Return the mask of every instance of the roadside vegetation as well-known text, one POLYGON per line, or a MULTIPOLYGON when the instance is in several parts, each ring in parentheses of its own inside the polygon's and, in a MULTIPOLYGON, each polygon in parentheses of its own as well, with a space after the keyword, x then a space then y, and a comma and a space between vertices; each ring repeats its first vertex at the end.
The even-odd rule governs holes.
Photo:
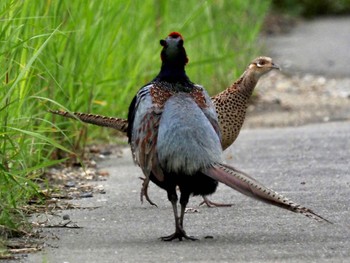
POLYGON ((54 116, 47 112, 48 109, 61 109, 73 111, 90 112, 111 116, 126 116, 129 103, 138 89, 156 75, 160 67, 160 51, 159 40, 172 31, 178 31, 183 34, 190 62, 187 71, 192 80, 205 86, 212 95, 230 84, 244 69, 248 62, 260 53, 255 41, 259 33, 261 25, 271 1, 247 0, 226 1, 222 0, 214 1, 171 1, 152 0, 146 1, 111 0, 91 1, 72 1, 68 0, 52 1, 17 1, 5 0, 0 2, 0 75, 1 81, 0 94, 0 255, 2 241, 8 237, 31 231, 22 207, 39 192, 38 183, 46 179, 43 176, 46 168, 63 161, 65 154, 79 151, 85 144, 98 139, 110 139, 110 135, 106 129, 89 127, 89 134, 86 126, 78 122, 54 116))

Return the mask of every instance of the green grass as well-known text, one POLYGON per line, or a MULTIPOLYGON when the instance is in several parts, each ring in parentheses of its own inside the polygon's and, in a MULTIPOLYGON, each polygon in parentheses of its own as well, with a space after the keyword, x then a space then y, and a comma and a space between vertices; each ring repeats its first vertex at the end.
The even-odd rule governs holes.
POLYGON ((161 48, 158 41, 172 31, 180 31, 185 39, 185 45, 190 61, 186 70, 192 81, 203 84, 213 95, 231 83, 260 51, 255 42, 263 19, 271 1, 226 0, 200 1, 123 0, 79 1, 64 0, 20 1, 2 0, 0 4, 0 76, 1 80, 0 99, 0 224, 9 229, 19 229, 26 220, 19 208, 36 193, 38 187, 34 182, 43 172, 45 168, 56 162, 53 157, 58 149, 62 151, 75 151, 86 143, 99 138, 110 138, 107 129, 90 127, 87 137, 87 127, 78 122, 51 115, 45 110, 58 108, 116 116, 125 117, 129 103, 138 89, 149 81, 159 72, 161 48))

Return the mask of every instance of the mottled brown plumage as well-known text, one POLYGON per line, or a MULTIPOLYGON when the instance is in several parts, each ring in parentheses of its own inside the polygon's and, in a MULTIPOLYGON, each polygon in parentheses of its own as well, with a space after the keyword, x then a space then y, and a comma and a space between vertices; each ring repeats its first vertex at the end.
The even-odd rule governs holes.
POLYGON ((244 122, 249 100, 260 77, 273 69, 279 69, 279 67, 273 63, 271 58, 267 57, 259 57, 253 60, 246 70, 237 81, 233 83, 230 87, 213 97, 212 98, 213 103, 215 106, 218 116, 220 128, 222 135, 222 146, 224 150, 235 141, 239 134, 242 126, 244 122))

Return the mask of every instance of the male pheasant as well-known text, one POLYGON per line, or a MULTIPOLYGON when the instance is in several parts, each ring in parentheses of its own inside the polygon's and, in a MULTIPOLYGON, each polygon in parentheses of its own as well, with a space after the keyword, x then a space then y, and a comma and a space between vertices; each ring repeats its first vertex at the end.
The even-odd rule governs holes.
POLYGON ((166 241, 187 239, 196 240, 186 234, 183 224, 185 209, 191 195, 208 195, 215 191, 219 181, 244 194, 264 202, 302 214, 319 221, 328 221, 307 208, 293 202, 263 185, 248 175, 228 165, 223 164, 219 125, 215 108, 204 88, 191 82, 185 72, 185 66, 188 61, 182 36, 174 31, 164 40, 159 41, 163 47, 161 54, 162 62, 161 70, 155 79, 141 88, 132 101, 129 108, 127 133, 133 156, 136 163, 142 170, 146 178, 150 180, 167 192, 168 198, 172 205, 175 219, 175 233, 161 238, 166 241), (179 216, 177 208, 178 197, 176 190, 179 186, 181 211, 179 216))
MULTIPOLYGON (((216 110, 218 117, 220 130, 222 135, 222 139, 221 143, 224 150, 234 142, 238 136, 245 119, 246 111, 248 106, 249 100, 260 77, 274 69, 280 69, 269 57, 258 57, 251 62, 241 77, 225 90, 211 98, 216 110)), ((126 133, 128 128, 128 122, 126 119, 110 117, 92 114, 74 112, 72 114, 65 111, 51 111, 51 112, 62 116, 80 120, 84 122, 100 126, 113 128, 119 131, 126 133)), ((203 197, 204 201, 200 205, 205 203, 209 206, 230 206, 230 205, 214 203, 204 196, 203 197)), ((154 204, 150 199, 148 195, 147 188, 143 187, 141 198, 145 195, 146 199, 152 204, 154 204)))

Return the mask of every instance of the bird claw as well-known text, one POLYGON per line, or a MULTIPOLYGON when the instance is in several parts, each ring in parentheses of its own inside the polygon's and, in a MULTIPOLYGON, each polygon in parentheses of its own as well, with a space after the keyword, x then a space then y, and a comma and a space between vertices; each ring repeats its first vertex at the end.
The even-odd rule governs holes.
POLYGON ((143 180, 143 181, 140 194, 140 200, 143 205, 143 197, 145 197, 148 202, 152 205, 158 207, 157 204, 156 204, 149 198, 148 194, 148 190, 149 178, 147 178, 139 177, 139 179, 143 180))
POLYGON ((179 239, 179 241, 182 241, 183 238, 187 240, 195 241, 199 240, 198 239, 191 236, 188 236, 184 230, 178 229, 180 230, 175 230, 177 231, 173 234, 168 236, 161 237, 161 240, 164 241, 171 241, 175 239, 179 239))
POLYGON ((230 207, 233 205, 231 204, 225 204, 213 202, 208 199, 208 198, 203 196, 203 201, 198 205, 201 206, 205 204, 209 207, 211 208, 214 207, 230 207))

